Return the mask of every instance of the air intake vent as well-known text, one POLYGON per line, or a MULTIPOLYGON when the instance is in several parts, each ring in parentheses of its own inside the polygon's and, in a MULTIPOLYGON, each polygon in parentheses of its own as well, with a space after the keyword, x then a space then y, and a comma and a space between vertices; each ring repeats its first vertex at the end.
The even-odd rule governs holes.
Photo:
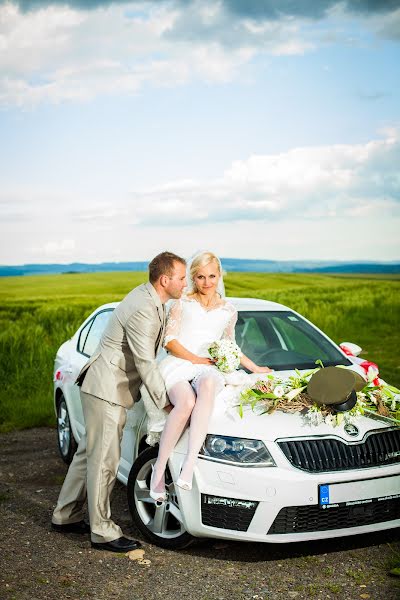
POLYGON ((400 498, 382 501, 375 500, 372 502, 364 505, 350 506, 341 506, 324 510, 317 505, 307 506, 296 506, 283 508, 277 516, 267 534, 287 534, 322 531, 337 529, 341 529, 395 520, 400 518, 400 498))

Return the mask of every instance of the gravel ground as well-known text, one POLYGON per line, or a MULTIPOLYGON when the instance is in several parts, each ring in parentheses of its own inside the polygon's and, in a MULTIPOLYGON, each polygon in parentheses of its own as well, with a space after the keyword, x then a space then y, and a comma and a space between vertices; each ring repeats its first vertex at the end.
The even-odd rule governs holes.
MULTIPOLYGON (((146 600, 173 598, 196 600, 289 599, 377 599, 394 600, 400 598, 400 579, 389 575, 389 570, 400 562, 399 530, 319 542, 286 545, 250 544, 210 540, 202 541, 181 552, 168 551, 144 542, 144 561, 130 560, 128 556, 92 550, 88 536, 58 534, 50 529, 50 519, 66 469, 58 455, 55 429, 41 428, 0 435, 0 598, 21 600, 102 599, 146 600)), ((114 518, 128 535, 141 537, 131 524, 124 486, 117 483, 113 496, 112 509, 114 518)))

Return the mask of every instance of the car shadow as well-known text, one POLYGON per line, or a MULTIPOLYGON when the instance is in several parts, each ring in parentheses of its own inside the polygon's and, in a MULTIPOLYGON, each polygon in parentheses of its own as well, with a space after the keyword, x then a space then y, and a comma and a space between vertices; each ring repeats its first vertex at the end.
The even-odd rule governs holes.
MULTIPOLYGON (((190 546, 181 550, 168 549, 167 552, 184 553, 190 556, 210 558, 225 561, 232 561, 254 563, 260 561, 274 561, 306 556, 313 556, 371 547, 389 543, 400 543, 400 527, 383 531, 339 537, 328 539, 297 542, 276 543, 251 542, 227 540, 219 538, 195 538, 190 546)), ((125 486, 119 482, 117 483, 112 504, 113 510, 118 517, 118 522, 129 535, 146 543, 150 543, 135 526, 126 507, 125 486)))
POLYGON ((178 551, 194 556, 212 558, 217 560, 250 563, 262 561, 273 561, 308 556, 315 556, 377 546, 384 544, 400 542, 400 528, 373 533, 369 533, 338 538, 301 542, 293 542, 284 544, 234 541, 218 539, 212 539, 196 540, 193 545, 184 550, 178 551))

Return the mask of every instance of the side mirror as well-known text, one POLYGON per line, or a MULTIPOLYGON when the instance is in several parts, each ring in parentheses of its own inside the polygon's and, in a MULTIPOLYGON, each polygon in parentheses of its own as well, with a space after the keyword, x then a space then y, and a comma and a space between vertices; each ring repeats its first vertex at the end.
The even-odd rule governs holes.
POLYGON ((362 348, 356 344, 349 342, 341 342, 339 346, 346 355, 353 356, 357 356, 362 352, 362 348))

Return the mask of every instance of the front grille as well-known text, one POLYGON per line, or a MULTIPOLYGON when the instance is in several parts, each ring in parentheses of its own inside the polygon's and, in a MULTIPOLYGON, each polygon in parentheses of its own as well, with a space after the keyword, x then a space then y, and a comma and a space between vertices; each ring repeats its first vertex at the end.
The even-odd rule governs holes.
POLYGON ((324 509, 320 508, 319 505, 286 507, 280 511, 267 534, 284 534, 323 531, 335 529, 341 529, 395 520, 400 518, 400 498, 381 501, 375 500, 368 504, 348 506, 342 506, 324 509))
POLYGON ((300 469, 310 472, 338 471, 394 464, 400 462, 400 428, 371 433, 366 439, 358 443, 349 443, 333 438, 326 438, 320 439, 279 441, 278 445, 292 465, 300 469))
POLYGON ((247 531, 259 503, 255 501, 241 500, 202 494, 201 499, 201 506, 202 524, 223 529, 229 529, 239 531, 247 531))

